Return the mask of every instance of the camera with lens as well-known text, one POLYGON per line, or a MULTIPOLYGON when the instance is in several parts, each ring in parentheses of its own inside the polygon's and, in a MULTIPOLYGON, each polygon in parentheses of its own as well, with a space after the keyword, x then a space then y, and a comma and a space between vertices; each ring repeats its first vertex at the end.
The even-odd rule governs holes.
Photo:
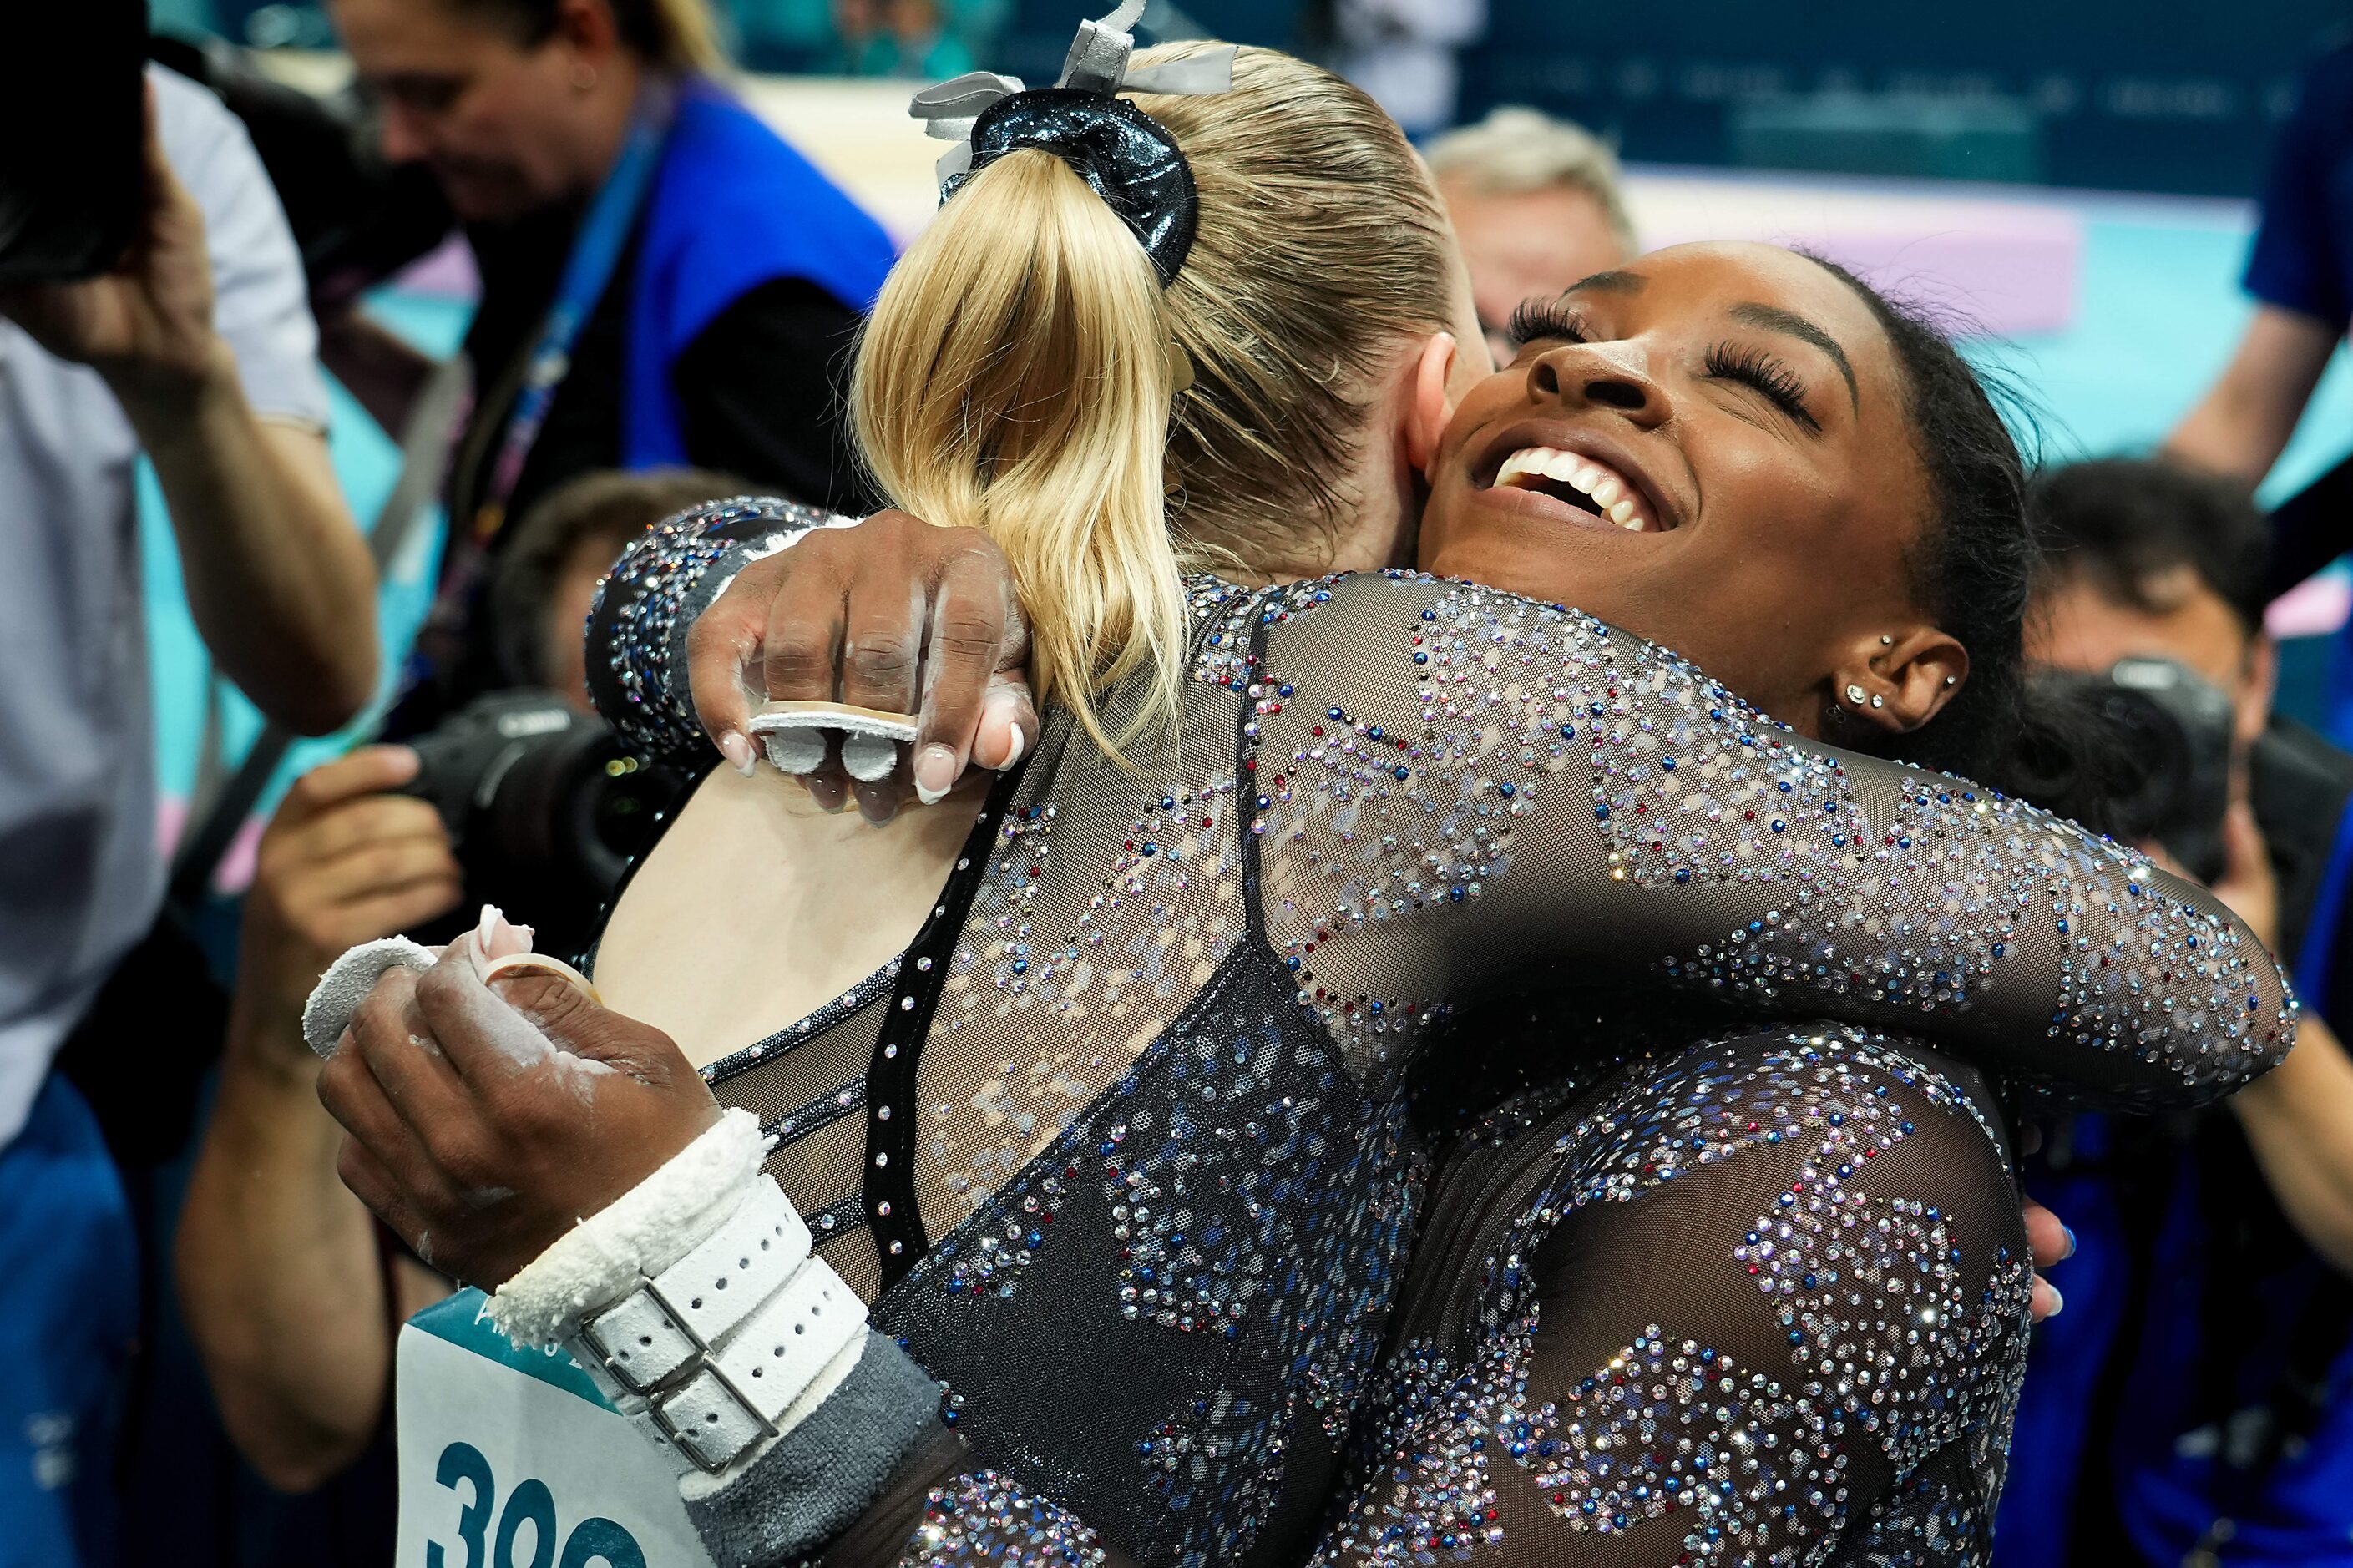
POLYGON ((429 732, 410 742, 422 765, 402 792, 433 804, 451 836, 467 883, 467 905, 498 903, 537 929, 540 950, 568 954, 586 945, 597 913, 615 890, 632 858, 650 844, 663 820, 695 781, 685 770, 655 762, 628 749, 610 729, 547 690, 497 691, 472 700, 429 732))
POLYGON ((2211 883, 2224 868, 2223 819, 2230 802, 2235 714, 2229 696, 2176 660, 2130 657, 2116 662, 2104 675, 2050 670, 2038 677, 2052 694, 2070 700, 2110 729, 2130 759, 2109 781, 2101 825, 2112 837, 2129 842, 2161 845, 2192 878, 2211 883))

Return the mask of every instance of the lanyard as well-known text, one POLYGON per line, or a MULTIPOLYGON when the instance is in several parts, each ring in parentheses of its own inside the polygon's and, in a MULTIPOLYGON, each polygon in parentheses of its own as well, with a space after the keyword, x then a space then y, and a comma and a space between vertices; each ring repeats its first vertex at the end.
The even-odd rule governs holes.
POLYGON ((674 95, 666 84, 652 81, 640 92, 629 132, 617 158, 586 216, 561 275, 556 292, 535 342, 472 522, 471 538, 477 549, 486 546, 504 524, 506 507, 570 366, 571 353, 579 333, 602 296, 631 232, 661 154, 672 116, 674 95))

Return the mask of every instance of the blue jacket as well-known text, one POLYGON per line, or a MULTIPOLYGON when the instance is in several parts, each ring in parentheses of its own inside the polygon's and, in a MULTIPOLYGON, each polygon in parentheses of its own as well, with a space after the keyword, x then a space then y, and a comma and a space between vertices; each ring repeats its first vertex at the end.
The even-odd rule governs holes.
POLYGON ((670 367, 727 306, 757 286, 783 277, 807 279, 860 311, 869 309, 896 256, 892 242, 875 221, 748 109, 711 82, 690 82, 681 99, 641 222, 640 248, 628 320, 622 428, 622 462, 630 469, 686 463, 687 456, 670 367))

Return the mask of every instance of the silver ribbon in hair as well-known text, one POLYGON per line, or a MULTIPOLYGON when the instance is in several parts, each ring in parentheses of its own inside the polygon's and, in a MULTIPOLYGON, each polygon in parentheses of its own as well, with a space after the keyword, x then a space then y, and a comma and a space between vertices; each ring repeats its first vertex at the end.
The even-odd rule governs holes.
MULTIPOLYGON (((1188 96, 1216 95, 1231 90, 1236 46, 1227 45, 1183 60, 1129 69, 1129 60, 1135 45, 1132 31, 1145 9, 1145 0, 1125 0, 1103 19, 1082 21, 1055 87, 1110 96, 1122 91, 1188 96)), ((924 121, 928 136, 957 142, 934 165, 944 197, 973 165, 972 132, 979 114, 1027 89, 1018 78, 976 70, 917 92, 911 104, 911 115, 924 121)))

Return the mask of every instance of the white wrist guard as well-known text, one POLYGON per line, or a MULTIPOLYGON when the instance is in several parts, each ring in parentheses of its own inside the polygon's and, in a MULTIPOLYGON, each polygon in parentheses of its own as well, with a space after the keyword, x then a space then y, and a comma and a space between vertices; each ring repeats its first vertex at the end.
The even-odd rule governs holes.
POLYGON ((642 1402, 653 1427, 695 1466, 715 1475, 764 1439, 788 1430, 787 1414, 866 1333, 864 1306, 828 1265, 813 1256, 807 1226, 775 1182, 758 1173, 763 1152, 756 1120, 736 1109, 621 1198, 567 1234, 499 1290, 490 1305, 492 1321, 517 1344, 557 1344, 642 1402))

